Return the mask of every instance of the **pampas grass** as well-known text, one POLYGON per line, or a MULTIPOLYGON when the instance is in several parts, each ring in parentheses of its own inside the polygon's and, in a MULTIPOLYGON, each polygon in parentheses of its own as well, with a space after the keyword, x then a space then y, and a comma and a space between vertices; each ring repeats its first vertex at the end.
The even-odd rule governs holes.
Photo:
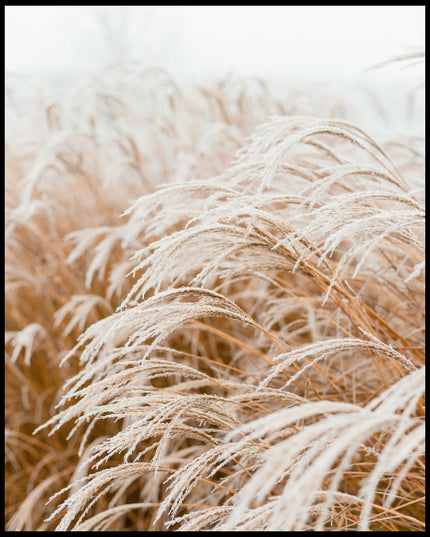
MULTIPOLYGON (((11 531, 152 531, 376 530, 389 531, 424 531, 424 412, 424 222, 423 139, 418 136, 374 136, 372 124, 362 127, 360 110, 370 110, 364 92, 353 106, 335 94, 310 87, 299 94, 293 88, 280 94, 261 81, 229 79, 210 85, 180 85, 164 72, 131 62, 117 65, 58 93, 9 78, 6 148, 6 528, 11 531)), ((374 132, 384 133, 379 122, 374 132)))

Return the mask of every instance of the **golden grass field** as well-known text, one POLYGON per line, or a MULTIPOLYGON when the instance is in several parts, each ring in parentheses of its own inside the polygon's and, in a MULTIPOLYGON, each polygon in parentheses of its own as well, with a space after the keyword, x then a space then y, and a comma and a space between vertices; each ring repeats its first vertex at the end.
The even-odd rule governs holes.
POLYGON ((425 527, 424 276, 424 136, 386 129, 377 105, 365 92, 346 95, 329 87, 286 87, 280 91, 257 79, 228 78, 206 84, 179 83, 162 70, 127 61, 82 79, 71 87, 54 90, 25 79, 10 77, 6 84, 5 403, 5 528, 10 531, 313 530, 423 531, 425 527))

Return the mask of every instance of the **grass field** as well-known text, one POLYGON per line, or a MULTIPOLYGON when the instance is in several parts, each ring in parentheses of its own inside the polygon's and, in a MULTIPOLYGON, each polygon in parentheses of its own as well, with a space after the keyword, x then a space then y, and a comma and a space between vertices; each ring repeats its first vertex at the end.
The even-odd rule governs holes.
POLYGON ((231 78, 205 85, 179 82, 163 71, 126 61, 57 91, 29 80, 9 77, 6 87, 5 402, 5 509, 7 530, 128 531, 226 530, 424 531, 425 474, 424 139, 423 133, 389 131, 377 103, 364 91, 346 95, 329 86, 274 89, 263 80, 231 78))

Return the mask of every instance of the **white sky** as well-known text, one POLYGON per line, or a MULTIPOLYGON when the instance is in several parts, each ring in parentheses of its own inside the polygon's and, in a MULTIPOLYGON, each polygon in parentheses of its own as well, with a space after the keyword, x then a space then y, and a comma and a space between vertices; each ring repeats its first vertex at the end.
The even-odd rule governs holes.
MULTIPOLYGON (((60 75, 70 77, 82 70, 96 68, 113 55, 123 53, 136 58, 140 57, 159 63, 178 75, 203 77, 231 72, 281 78, 292 76, 304 78, 348 78, 357 76, 367 67, 401 53, 424 48, 424 6, 151 6, 5 6, 5 57, 6 71, 43 74, 49 77, 60 75)), ((390 67, 382 70, 386 73, 400 71, 390 67)))

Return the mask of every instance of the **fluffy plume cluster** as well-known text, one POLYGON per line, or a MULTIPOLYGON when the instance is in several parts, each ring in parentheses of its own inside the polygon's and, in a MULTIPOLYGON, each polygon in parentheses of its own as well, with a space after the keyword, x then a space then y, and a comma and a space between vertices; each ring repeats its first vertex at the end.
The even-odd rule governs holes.
POLYGON ((350 101, 322 88, 284 89, 281 94, 257 80, 228 79, 208 86, 175 83, 165 72, 129 62, 110 69, 57 93, 10 78, 7 86, 6 181, 6 526, 9 531, 298 530, 424 530, 424 167, 423 138, 406 134, 375 137, 361 128, 371 103, 365 94, 350 101))

